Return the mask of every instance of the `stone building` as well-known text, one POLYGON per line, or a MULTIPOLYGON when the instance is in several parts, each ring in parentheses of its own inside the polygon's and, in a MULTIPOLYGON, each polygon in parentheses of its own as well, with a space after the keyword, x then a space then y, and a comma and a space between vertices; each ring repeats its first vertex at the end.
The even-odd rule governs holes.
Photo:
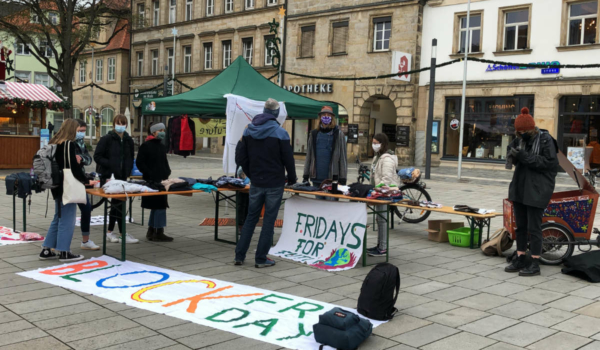
MULTIPOLYGON (((413 161, 415 143, 416 111, 419 75, 369 80, 351 80, 355 77, 384 75, 419 68, 421 63, 421 36, 423 1, 411 0, 358 0, 350 2, 341 0, 320 1, 316 0, 297 0, 289 2, 288 7, 285 64, 285 69, 291 72, 322 77, 324 79, 307 79, 285 74, 284 85, 291 91, 316 99, 336 102, 342 106, 339 121, 348 138, 348 157, 352 159, 372 157, 371 141, 374 134, 384 132, 392 139, 391 145, 398 155, 400 163, 407 164, 413 161), (328 80, 327 77, 350 78, 342 81, 328 80)), ((306 152, 308 132, 317 126, 316 122, 294 120, 288 125, 295 153, 301 154, 306 152)))
MULTIPOLYGON (((202 85, 217 75, 239 56, 243 56, 252 66, 267 78, 277 73, 266 54, 265 41, 271 37, 269 23, 275 18, 279 18, 279 8, 285 0, 149 0, 141 1, 137 0, 132 3, 138 20, 132 33, 131 78, 130 90, 146 90, 163 82, 166 73, 170 78, 174 70, 176 79, 193 88, 202 85), (178 29, 174 48, 172 29, 178 29)), ((132 116, 136 117, 134 135, 139 134, 141 119, 141 97, 132 101, 132 116)), ((213 152, 222 148, 223 140, 214 138, 209 141, 213 152)), ((145 117, 142 129, 145 133, 146 126, 151 122, 161 120, 165 117, 145 117)), ((162 87, 155 92, 147 92, 144 97, 163 96, 162 87)), ((175 94, 189 90, 176 82, 175 94)), ((197 142, 198 147, 209 147, 209 142, 206 138, 201 142, 197 142)))
MULTIPOLYGON (((548 130, 558 141, 560 149, 566 153, 570 147, 585 145, 597 140, 600 127, 600 69, 546 69, 547 64, 593 64, 598 62, 600 30, 598 25, 600 0, 487 0, 472 2, 470 24, 468 30, 466 23, 467 0, 436 0, 427 2, 424 13, 422 66, 429 65, 432 39, 438 38, 437 63, 463 56, 466 49, 469 56, 511 63, 490 65, 476 62, 468 63, 463 149, 459 150, 459 139, 463 69, 462 63, 439 69, 436 73, 436 85, 433 115, 434 119, 432 160, 454 165, 461 150, 468 167, 482 162, 501 165, 505 162, 507 144, 515 137, 514 122, 522 107, 528 107, 538 127, 548 130), (523 68, 518 64, 538 63, 541 68, 523 68), (468 46, 464 39, 468 32, 472 39, 468 46)), ((420 80, 417 131, 425 133, 429 94, 429 72, 423 72, 420 80)), ((417 164, 422 164, 424 146, 417 164)))

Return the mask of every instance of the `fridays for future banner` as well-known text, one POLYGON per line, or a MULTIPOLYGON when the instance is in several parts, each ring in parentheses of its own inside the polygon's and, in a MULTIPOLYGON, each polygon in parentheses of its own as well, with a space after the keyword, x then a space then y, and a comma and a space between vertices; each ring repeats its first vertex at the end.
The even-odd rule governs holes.
POLYGON ((292 260, 306 263, 311 266, 328 271, 341 271, 353 268, 361 258, 363 247, 363 238, 365 234, 367 220, 366 203, 346 203, 325 201, 294 196, 286 201, 282 233, 276 246, 271 248, 269 254, 292 260))
MULTIPOLYGON (((107 256, 103 256, 82 262, 18 273, 18 275, 100 297, 150 311, 167 315, 288 348, 306 350, 318 350, 320 345, 315 341, 312 330, 320 315, 337 306, 332 304, 229 282, 187 274, 175 271, 127 261, 123 262, 107 256)), ((370 320, 374 327, 385 322, 370 320)))

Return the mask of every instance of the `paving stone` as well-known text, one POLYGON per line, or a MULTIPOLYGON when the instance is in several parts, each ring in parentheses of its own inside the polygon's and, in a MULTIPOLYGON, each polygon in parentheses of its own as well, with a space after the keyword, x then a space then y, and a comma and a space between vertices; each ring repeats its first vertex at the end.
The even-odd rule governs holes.
POLYGON ((551 335, 556 332, 556 331, 543 327, 523 322, 519 324, 490 335, 488 337, 496 340, 523 347, 527 346, 551 335))
POLYGON ((399 335, 431 324, 431 322, 417 318, 404 314, 399 314, 392 319, 388 322, 381 325, 373 329, 373 334, 375 334, 387 338, 391 338, 399 335))
POLYGON ((582 297, 590 299, 595 299, 599 297, 600 297, 600 287, 592 286, 588 286, 583 288, 582 288, 569 293, 571 295, 582 297))
POLYGON ((544 289, 560 293, 567 293, 575 291, 583 288, 587 286, 586 284, 577 282, 573 282, 559 279, 556 279, 543 283, 538 284, 534 287, 544 289))
POLYGON ((252 339, 241 337, 213 345, 207 347, 203 347, 202 350, 237 350, 241 349, 248 350, 274 350, 279 348, 279 346, 267 343, 252 339))
POLYGON ((523 301, 538 304, 543 305, 562 298, 567 295, 561 293, 545 290, 534 288, 531 289, 527 290, 512 296, 512 298, 523 301))
MULTIPOLYGON (((470 262, 457 260, 452 262, 443 265, 442 267, 445 269, 455 270, 459 270, 462 272, 469 273, 473 273, 464 271, 464 269, 474 265, 470 262)), ((439 254, 436 255, 443 256, 445 255, 439 254)), ((447 256, 447 257, 452 258, 451 256, 447 256)))
POLYGON ((425 294, 424 297, 431 298, 447 302, 451 302, 471 296, 477 294, 478 292, 473 290, 460 287, 452 287, 444 289, 431 293, 425 294))
POLYGON ((41 290, 46 289, 55 288, 54 286, 46 283, 42 283, 40 282, 38 283, 34 283, 17 286, 8 287, 4 288, 0 288, 0 295, 2 296, 12 294, 25 292, 37 290, 41 290))
POLYGON ((112 317, 85 323, 78 324, 50 330, 47 332, 64 342, 70 342, 98 335, 110 333, 131 328, 134 328, 140 326, 138 324, 121 316, 112 317))
POLYGON ((418 273, 418 276, 423 278, 432 279, 430 278, 446 275, 454 272, 454 271, 446 269, 447 268, 434 268, 429 270, 418 273))
MULTIPOLYGON (((398 345, 397 345, 387 349, 385 350, 417 350, 417 349, 410 346, 404 345, 405 344, 400 344, 398 345)), ((364 349, 360 347, 359 347, 359 349, 364 349)), ((365 350, 367 350, 366 348, 365 350)))
POLYGON ((520 350, 524 349, 522 347, 518 347, 513 345, 502 342, 499 342, 485 349, 486 350, 520 350))
POLYGON ((172 327, 159 329, 158 332, 170 338, 175 339, 191 336, 197 334, 203 333, 215 329, 213 328, 193 323, 187 323, 172 327))
POLYGON ((457 286, 469 289, 475 290, 479 290, 502 283, 499 280, 490 278, 482 277, 474 277, 476 278, 469 279, 455 283, 453 283, 457 286))
POLYGON ((117 312, 120 315, 130 319, 134 319, 136 318, 154 315, 157 313, 146 310, 135 308, 125 310, 117 312))
POLYGON ((157 334, 156 332, 144 327, 138 327, 125 330, 111 332, 111 333, 88 337, 83 339, 67 343, 76 350, 90 350, 103 349, 107 347, 153 336, 157 334))
POLYGON ((552 327, 554 329, 586 337, 589 337, 595 334, 600 332, 600 319, 583 315, 579 315, 575 317, 558 324, 552 327))
POLYGON ((535 350, 572 350, 577 349, 591 342, 591 339, 582 337, 567 333, 560 332, 551 336, 529 346, 528 349, 535 350))
POLYGON ((550 327, 554 325, 574 317, 578 315, 567 311, 551 308, 545 310, 522 319, 523 321, 546 327, 550 327))
POLYGON ((404 310, 403 313, 416 317, 421 318, 425 318, 447 311, 458 308, 460 306, 440 301, 432 301, 432 302, 424 304, 411 308, 404 310))
POLYGON ((567 311, 571 311, 579 309, 585 306, 593 303, 594 301, 590 299, 574 296, 566 296, 565 298, 559 299, 553 302, 546 304, 546 306, 567 311))
POLYGON ((29 329, 25 329, 8 333, 0 334, 0 346, 15 344, 28 341, 33 339, 40 338, 48 336, 48 334, 41 330, 37 328, 33 328, 29 329))
POLYGON ((456 334, 443 339, 425 346, 421 349, 428 350, 445 350, 449 349, 472 350, 478 350, 486 347, 492 344, 496 343, 496 341, 490 339, 466 332, 461 332, 463 333, 456 334))
POLYGON ((3 311, 5 312, 0 312, 0 329, 2 328, 1 324, 10 322, 14 322, 22 319, 21 317, 16 314, 9 311, 3 311))
POLYGON ((481 311, 464 307, 453 309, 428 318, 426 319, 430 321, 447 326, 456 328, 458 327, 485 317, 490 315, 489 314, 481 311))
POLYGON ((506 280, 506 282, 508 282, 523 285, 532 287, 542 283, 544 283, 552 280, 551 278, 540 276, 536 276, 528 277, 518 276, 518 274, 512 274, 504 272, 504 273, 508 275, 513 276, 512 278, 506 280))
POLYGON ((423 304, 433 301, 434 300, 427 297, 412 294, 404 292, 400 292, 397 299, 395 306, 397 309, 402 310, 417 306, 423 304))
POLYGON ((26 329, 34 328, 35 326, 32 324, 24 320, 15 320, 17 321, 8 322, 3 324, 0 328, 0 334, 4 334, 26 329))
POLYGON ((59 341, 52 337, 48 336, 46 337, 42 337, 13 344, 2 346, 0 346, 0 350, 24 350, 41 349, 62 350, 66 350, 71 348, 59 341))
POLYGON ((455 261, 453 259, 440 256, 430 256, 428 257, 414 260, 415 263, 420 264, 432 266, 435 266, 444 265, 455 261))
POLYGON ((600 350, 600 341, 595 341, 581 348, 580 350, 600 350))
POLYGON ((404 289, 410 287, 419 285, 430 282, 430 280, 428 279, 409 275, 401 274, 401 285, 402 289, 404 289))
POLYGON ((18 314, 22 314, 63 307, 64 306, 70 306, 85 303, 87 300, 79 296, 72 294, 66 294, 68 295, 63 295, 22 302, 9 305, 6 305, 7 308, 18 314))
POLYGON ((298 285, 298 286, 291 287, 278 290, 279 292, 293 295, 306 298, 310 298, 313 295, 319 294, 323 293, 323 291, 319 289, 306 286, 302 285, 298 285))
POLYGON ((513 302, 513 300, 511 299, 494 295, 485 293, 475 295, 456 301, 455 304, 456 304, 483 311, 495 308, 513 302))
POLYGON ((462 326, 458 329, 465 331, 483 336, 486 336, 512 326, 520 322, 519 321, 501 316, 495 315, 490 316, 462 326))
POLYGON ((419 295, 423 295, 426 294, 440 290, 451 287, 451 285, 443 283, 437 282, 431 281, 433 282, 430 282, 415 286, 407 288, 403 288, 404 291, 410 293, 419 295))
POLYGON ((398 266, 398 270, 399 269, 401 274, 417 274, 420 272, 426 271, 435 268, 432 266, 415 263, 408 263, 410 264, 406 264, 398 266))
POLYGON ((591 304, 576 310, 573 312, 580 314, 593 317, 600 318, 600 302, 596 302, 596 303, 591 304))
MULTIPOLYGON (((313 271, 313 272, 285 277, 285 279, 292 282, 299 283, 305 282, 317 279, 326 277, 330 277, 330 273, 329 272, 319 271, 313 271)), ((351 276, 347 276, 345 277, 349 277, 351 276)))
POLYGON ((520 319, 527 316, 540 312, 548 307, 535 304, 525 302, 521 301, 515 301, 515 302, 508 304, 492 309, 488 310, 488 312, 499 315, 515 319, 520 319))
POLYGON ((422 346, 450 336, 459 332, 458 330, 448 327, 436 324, 432 324, 403 334, 390 339, 417 348, 422 346))
POLYGON ((177 344, 176 342, 161 335, 160 335, 150 337, 132 341, 125 343, 112 346, 113 347, 103 348, 106 350, 151 350, 160 349, 169 346, 177 344))
POLYGON ((481 292, 483 292, 500 296, 507 297, 520 293, 530 288, 530 287, 512 283, 506 282, 501 282, 503 283, 493 285, 485 288, 481 289, 481 292))
POLYGON ((41 321, 35 322, 34 323, 36 326, 44 330, 49 330, 57 328, 75 325, 111 317, 118 316, 113 312, 106 309, 99 309, 101 310, 96 310, 70 315, 67 317, 57 317, 41 321))
POLYGON ((217 330, 212 330, 210 331, 188 337, 178 339, 178 343, 179 342, 193 349, 197 349, 220 343, 240 337, 238 335, 231 333, 223 331, 217 330))
POLYGON ((460 272, 454 272, 441 276, 431 278, 432 280, 443 283, 447 283, 451 284, 454 283, 471 279, 473 279, 473 275, 460 272))
POLYGON ((162 350, 188 350, 192 349, 188 347, 181 344, 177 344, 175 345, 166 347, 161 349, 162 350))
POLYGON ((151 329, 156 330, 166 328, 183 324, 188 323, 188 321, 182 319, 160 314, 154 314, 154 315, 137 318, 134 321, 138 323, 151 329))

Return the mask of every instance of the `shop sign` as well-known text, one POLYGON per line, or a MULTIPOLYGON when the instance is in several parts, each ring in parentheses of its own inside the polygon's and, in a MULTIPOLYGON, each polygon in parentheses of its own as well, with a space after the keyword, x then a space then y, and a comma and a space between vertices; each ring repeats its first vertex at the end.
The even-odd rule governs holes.
POLYGON ((359 135, 358 130, 358 124, 348 124, 347 127, 348 127, 348 131, 347 134, 348 138, 347 143, 356 144, 358 143, 358 139, 359 135))
POLYGON ((396 145, 400 147, 409 147, 410 143, 410 126, 396 126, 396 145))
POLYGON ((284 88, 291 92, 298 93, 333 93, 333 83, 326 83, 324 84, 319 84, 297 85, 290 85, 284 88))
POLYGON ((227 122, 226 119, 209 119, 191 118, 194 120, 196 128, 196 137, 221 137, 226 135, 226 126, 227 122))
POLYGON ((455 118, 451 120, 450 125, 451 130, 455 131, 458 130, 459 126, 459 120, 455 118))
POLYGON ((144 98, 148 99, 160 97, 162 96, 163 92, 162 90, 152 90, 140 92, 137 88, 134 91, 133 99, 132 101, 135 108, 140 107, 141 103, 144 98))
MULTIPOLYGON (((510 65, 499 65, 493 64, 495 65, 488 65, 486 72, 505 71, 520 70, 535 69, 537 68, 531 67, 532 68, 526 67, 522 67, 510 65)), ((560 61, 551 61, 553 62, 547 61, 549 62, 534 62, 528 63, 532 65, 536 65, 541 67, 545 67, 553 65, 560 65, 560 61)), ((541 74, 556 74, 560 73, 560 68, 541 68, 541 74)))
POLYGON ((411 78, 409 74, 402 74, 403 72, 407 72, 411 70, 412 64, 412 55, 404 52, 394 51, 392 58, 392 64, 391 73, 399 73, 390 79, 403 81, 410 82, 410 78, 411 78))

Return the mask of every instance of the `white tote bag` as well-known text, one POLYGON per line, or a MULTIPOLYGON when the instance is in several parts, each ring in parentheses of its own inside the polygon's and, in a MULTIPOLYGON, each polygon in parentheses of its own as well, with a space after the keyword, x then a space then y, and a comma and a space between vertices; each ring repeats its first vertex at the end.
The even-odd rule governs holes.
POLYGON ((64 145, 65 149, 64 155, 65 155, 64 163, 65 167, 63 170, 63 187, 62 204, 64 205, 72 203, 82 204, 86 204, 87 200, 85 185, 75 178, 72 172, 72 164, 70 164, 70 141, 65 141, 64 145), (70 166, 67 169, 67 164, 70 166))

